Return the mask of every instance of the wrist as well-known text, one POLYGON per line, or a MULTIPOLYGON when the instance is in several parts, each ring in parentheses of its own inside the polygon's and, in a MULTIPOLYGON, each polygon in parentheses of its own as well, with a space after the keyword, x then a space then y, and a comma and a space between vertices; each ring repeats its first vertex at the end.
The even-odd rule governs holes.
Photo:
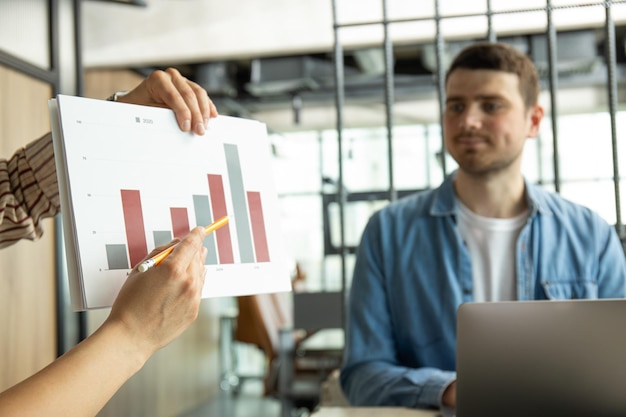
POLYGON ((449 407, 453 408, 456 407, 456 381, 457 380, 453 381, 444 389, 441 400, 441 404, 445 407, 449 407))
POLYGON ((112 101, 117 102, 122 100, 119 100, 130 92, 128 91, 118 91, 114 93, 105 100, 110 101, 112 101))
POLYGON ((120 354, 120 363, 126 363, 129 367, 129 371, 133 374, 143 367, 143 366, 154 352, 154 348, 135 334, 122 322, 118 320, 111 320, 109 317, 94 334, 93 336, 112 341, 109 343, 120 354))

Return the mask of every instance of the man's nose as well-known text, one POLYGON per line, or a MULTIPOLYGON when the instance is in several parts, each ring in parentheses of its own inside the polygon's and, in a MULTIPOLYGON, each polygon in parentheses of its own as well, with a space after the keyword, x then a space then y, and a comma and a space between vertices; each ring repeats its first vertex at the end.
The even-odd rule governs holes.
POLYGON ((468 130, 472 130, 479 129, 482 124, 482 115, 479 109, 475 106, 469 106, 466 110, 462 115, 460 119, 460 127, 468 130))

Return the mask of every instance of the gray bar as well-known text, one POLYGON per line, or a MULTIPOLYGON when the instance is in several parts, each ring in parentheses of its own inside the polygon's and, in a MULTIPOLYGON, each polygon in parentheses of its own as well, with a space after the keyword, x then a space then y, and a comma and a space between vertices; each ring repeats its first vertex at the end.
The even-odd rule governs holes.
POLYGON ((172 232, 170 231, 153 231, 153 236, 154 242, 156 247, 170 243, 172 240, 172 232))
POLYGON ((241 263, 255 263, 250 225, 250 221, 248 215, 248 209, 246 194, 244 187, 240 162, 237 146, 232 144, 224 144, 225 153, 229 178, 229 182, 234 210, 237 236, 241 263))
POLYGON ((606 18, 605 25, 605 53, 607 68, 608 82, 609 112, 611 124, 611 133, 613 176, 615 201, 616 217, 616 226, 619 237, 623 242, 626 237, 626 231, 622 220, 619 160, 616 114, 618 110, 618 92, 616 72, 617 72, 617 63, 615 41, 616 43, 615 24, 612 17, 611 7, 611 3, 607 3, 605 13, 606 18))
POLYGON ((109 270, 130 269, 129 264, 127 250, 126 245, 122 244, 105 244, 107 260, 109 270))
MULTIPOLYGON (((201 226, 205 226, 210 224, 213 222, 211 209, 210 207, 208 195, 193 195, 193 202, 195 214, 196 225, 201 226)), ((205 261, 205 265, 218 265, 218 259, 214 233, 213 233, 205 237, 203 244, 206 249, 207 247, 207 256, 205 261)))

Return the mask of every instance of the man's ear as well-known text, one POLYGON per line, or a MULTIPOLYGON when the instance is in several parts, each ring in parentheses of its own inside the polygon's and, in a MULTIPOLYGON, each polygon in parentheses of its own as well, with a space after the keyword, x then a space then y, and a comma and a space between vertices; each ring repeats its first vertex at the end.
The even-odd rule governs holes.
POLYGON ((544 114, 544 110, 542 106, 536 103, 529 111, 530 123, 529 130, 527 136, 529 138, 534 138, 538 136, 540 124, 543 118, 544 114))

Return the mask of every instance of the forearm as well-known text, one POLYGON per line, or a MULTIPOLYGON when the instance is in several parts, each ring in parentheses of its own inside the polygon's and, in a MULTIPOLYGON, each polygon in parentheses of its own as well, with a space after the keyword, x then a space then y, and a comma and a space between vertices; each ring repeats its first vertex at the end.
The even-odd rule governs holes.
POLYGON ((341 377, 342 386, 351 404, 358 406, 399 406, 411 408, 437 408, 441 406, 441 398, 445 389, 456 377, 456 373, 451 371, 445 371, 433 368, 423 368, 415 369, 390 365, 386 363, 361 364, 358 368, 342 370, 341 377))
POLYGON ((606 240, 606 244, 600 247, 598 258, 598 275, 597 279, 598 285, 598 294, 599 298, 622 298, 626 297, 626 259, 624 255, 624 250, 615 230, 610 229, 606 240))
POLYGON ((0 394, 0 415, 10 417, 26 416, 71 417, 95 416, 125 381, 137 372, 143 365, 151 352, 142 351, 137 347, 144 345, 132 339, 120 325, 107 323, 88 338, 44 369, 15 386, 0 394))
POLYGON ((0 160, 0 248, 10 245, 21 239, 27 238, 32 240, 40 237, 43 231, 40 224, 42 219, 56 215, 60 209, 57 180, 51 135, 48 134, 17 151, 9 160, 0 160))

